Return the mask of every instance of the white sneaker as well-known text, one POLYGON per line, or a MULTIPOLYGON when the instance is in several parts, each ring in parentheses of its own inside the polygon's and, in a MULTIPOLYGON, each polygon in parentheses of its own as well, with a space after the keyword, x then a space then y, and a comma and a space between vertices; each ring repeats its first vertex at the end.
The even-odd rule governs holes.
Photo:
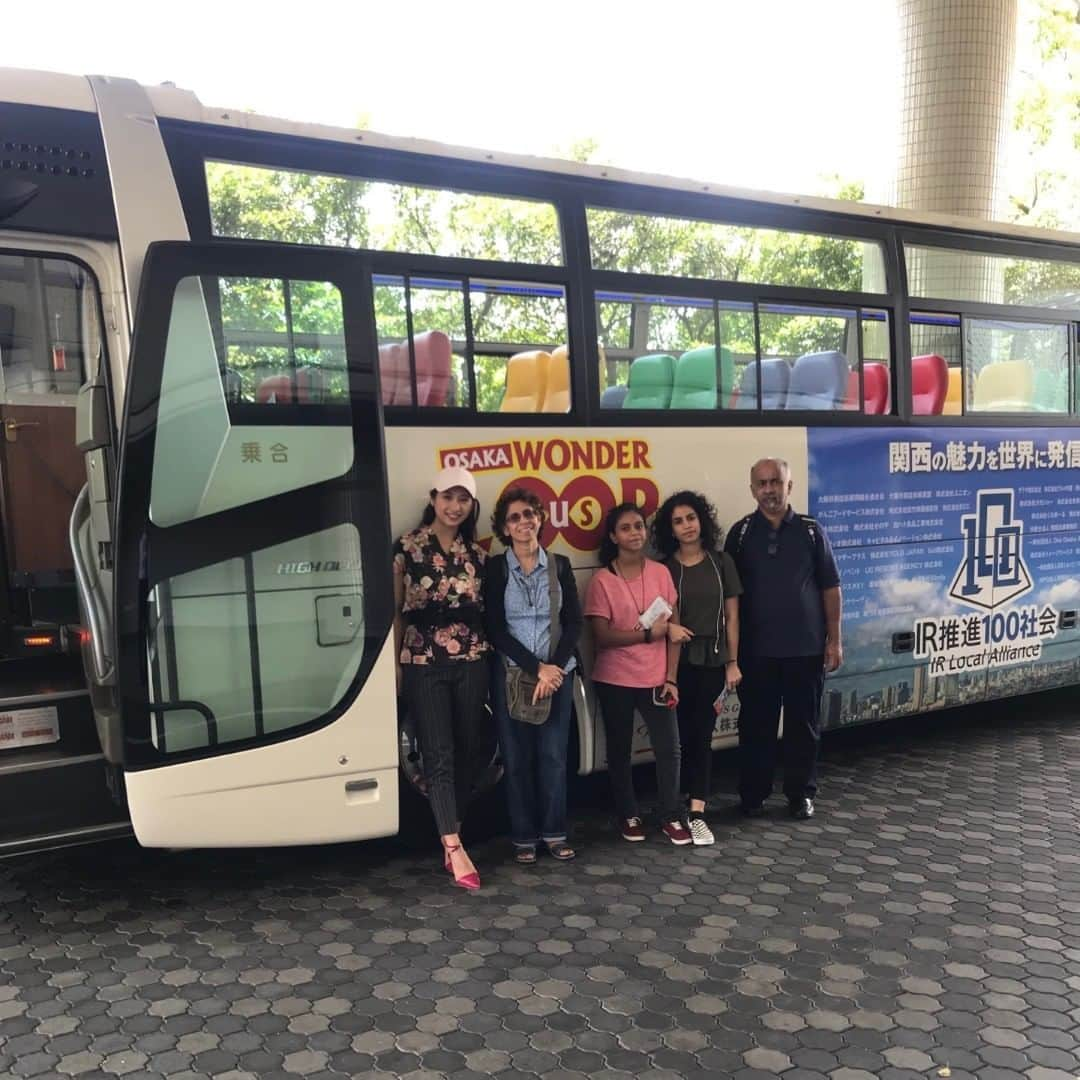
POLYGON ((695 846, 707 846, 715 843, 715 839, 714 835, 708 826, 704 818, 698 817, 694 817, 689 820, 688 826, 692 841, 695 846))

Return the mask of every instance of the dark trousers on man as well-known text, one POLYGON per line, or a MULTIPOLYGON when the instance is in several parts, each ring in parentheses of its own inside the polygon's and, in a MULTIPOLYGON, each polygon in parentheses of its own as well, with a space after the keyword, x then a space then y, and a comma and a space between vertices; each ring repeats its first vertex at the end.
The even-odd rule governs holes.
POLYGON ((492 741, 484 737, 490 722, 485 706, 489 684, 490 663, 483 659, 439 665, 403 665, 403 688, 407 704, 415 725, 431 807, 440 836, 457 833, 476 782, 486 764, 485 747, 492 741))
POLYGON ((743 807, 759 807, 772 792, 779 720, 783 708, 783 735, 784 793, 790 803, 815 796, 818 752, 820 740, 820 715, 824 681, 824 660, 822 655, 793 657, 761 657, 739 658, 743 678, 738 690, 740 702, 739 731, 740 795, 743 807))

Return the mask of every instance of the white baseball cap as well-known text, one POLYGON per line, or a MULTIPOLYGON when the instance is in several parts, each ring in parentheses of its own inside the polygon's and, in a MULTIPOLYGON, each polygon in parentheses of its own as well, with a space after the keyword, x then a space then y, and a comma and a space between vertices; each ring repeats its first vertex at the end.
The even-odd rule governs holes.
POLYGON ((476 498, 477 492, 475 479, 471 472, 463 467, 455 466, 442 468, 435 478, 433 486, 436 492, 445 492, 457 486, 467 491, 472 498, 476 498))

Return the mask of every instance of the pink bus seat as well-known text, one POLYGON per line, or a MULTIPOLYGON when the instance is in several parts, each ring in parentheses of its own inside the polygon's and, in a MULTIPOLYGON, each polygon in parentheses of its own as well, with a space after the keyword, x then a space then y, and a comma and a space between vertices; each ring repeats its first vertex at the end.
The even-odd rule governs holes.
POLYGON ((264 378, 259 384, 256 391, 256 404, 266 404, 315 403, 322 401, 325 387, 325 379, 321 369, 311 366, 297 368, 295 378, 286 372, 264 378))
POLYGON ((438 330, 422 332, 414 337, 418 402, 420 406, 442 406, 446 404, 451 374, 451 342, 446 334, 438 330))
POLYGON ((914 415, 941 415, 949 384, 948 366, 944 358, 936 353, 912 357, 912 410, 914 415))
POLYGON ((379 359, 382 405, 406 405, 411 403, 411 389, 409 371, 408 346, 404 343, 387 343, 379 346, 379 359))

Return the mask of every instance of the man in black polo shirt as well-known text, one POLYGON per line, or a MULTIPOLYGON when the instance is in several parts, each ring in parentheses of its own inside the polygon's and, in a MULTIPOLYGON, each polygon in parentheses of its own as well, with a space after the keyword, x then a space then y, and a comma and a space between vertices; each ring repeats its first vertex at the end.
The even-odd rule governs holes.
POLYGON ((824 672, 836 670, 842 662, 840 581, 829 540, 816 520, 793 512, 789 504, 792 483, 788 463, 780 458, 760 459, 750 470, 751 489, 759 509, 733 525, 724 547, 736 563, 744 590, 740 603, 740 740, 740 793, 743 811, 753 817, 763 812, 763 803, 772 791, 779 717, 783 707, 784 790, 792 816, 803 821, 813 816, 824 672))

